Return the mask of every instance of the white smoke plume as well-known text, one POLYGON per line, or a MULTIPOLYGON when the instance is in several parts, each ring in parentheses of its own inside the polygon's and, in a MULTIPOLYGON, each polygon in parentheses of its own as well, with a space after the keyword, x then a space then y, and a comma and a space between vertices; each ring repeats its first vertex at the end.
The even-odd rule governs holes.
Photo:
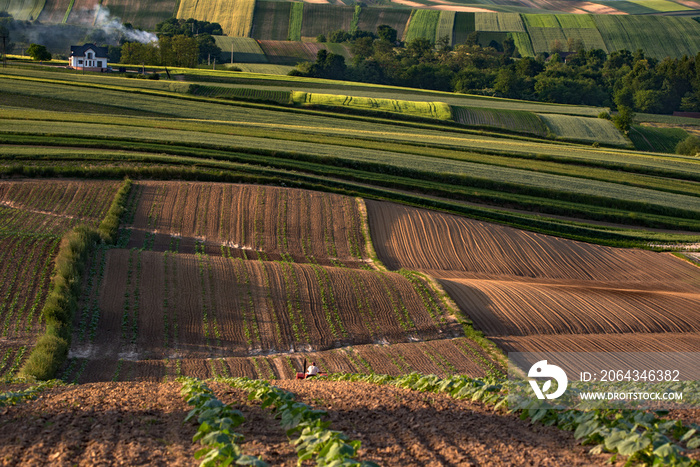
POLYGON ((130 41, 134 41, 146 44, 152 42, 157 42, 159 38, 154 34, 143 30, 126 28, 122 23, 120 18, 111 16, 109 9, 103 6, 99 5, 94 17, 94 28, 103 30, 108 37, 122 37, 130 41))

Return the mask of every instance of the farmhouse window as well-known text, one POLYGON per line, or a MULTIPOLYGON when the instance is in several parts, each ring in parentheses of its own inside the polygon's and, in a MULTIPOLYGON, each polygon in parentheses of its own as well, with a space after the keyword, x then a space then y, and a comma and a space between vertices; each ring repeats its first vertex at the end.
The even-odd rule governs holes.
POLYGON ((97 67, 100 67, 101 69, 102 65, 102 61, 97 61, 97 67))
POLYGON ((78 60, 78 64, 81 65, 83 64, 83 60, 78 60))
POLYGON ((87 55, 87 59, 92 59, 93 57, 92 58, 92 53, 88 52, 87 55))

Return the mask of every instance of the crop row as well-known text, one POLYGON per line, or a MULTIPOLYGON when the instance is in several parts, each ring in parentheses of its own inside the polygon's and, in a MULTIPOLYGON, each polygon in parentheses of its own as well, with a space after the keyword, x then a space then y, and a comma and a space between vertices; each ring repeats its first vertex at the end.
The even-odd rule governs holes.
POLYGON ((216 398, 211 390, 204 382, 194 379, 181 379, 182 387, 181 394, 186 400, 188 404, 194 407, 185 418, 185 422, 196 420, 199 425, 197 433, 193 436, 193 441, 199 441, 204 447, 195 453, 195 458, 201 461, 201 466, 228 465, 234 463, 238 465, 247 465, 262 467, 269 465, 260 459, 253 456, 243 455, 237 443, 243 439, 242 435, 236 433, 232 430, 244 422, 244 416, 240 411, 233 409, 216 398))
POLYGON ((247 391, 251 400, 261 400, 263 408, 274 407, 276 416, 280 417, 282 426, 287 432, 288 437, 297 433, 298 438, 291 442, 295 445, 300 466, 305 460, 315 460, 317 465, 334 465, 352 467, 376 467, 375 463, 367 461, 359 462, 354 459, 357 455, 360 448, 360 441, 351 441, 341 432, 330 430, 330 423, 321 419, 327 415, 325 411, 315 410, 305 404, 296 402, 294 394, 271 385, 264 381, 252 380, 245 378, 220 379, 225 384, 247 391))

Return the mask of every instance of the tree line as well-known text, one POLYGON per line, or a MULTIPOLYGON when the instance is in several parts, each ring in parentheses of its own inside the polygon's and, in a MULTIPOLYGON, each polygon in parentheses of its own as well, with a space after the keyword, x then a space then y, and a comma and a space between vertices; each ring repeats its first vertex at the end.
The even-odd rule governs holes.
POLYGON ((569 48, 569 52, 547 54, 542 52, 535 57, 520 57, 511 38, 499 43, 492 42, 487 46, 478 45, 478 33, 472 33, 465 44, 451 47, 446 37, 434 43, 421 37, 400 45, 396 40, 396 31, 384 24, 376 34, 336 31, 317 37, 319 41, 334 40, 347 42, 353 57, 347 64, 344 57, 323 50, 319 51, 315 62, 299 64, 291 75, 336 79, 521 99, 564 104, 606 106, 616 109, 623 107, 637 112, 650 113, 670 113, 674 111, 700 111, 700 53, 694 57, 656 59, 646 56, 642 50, 634 52, 622 50, 608 54, 602 50, 585 50, 581 41, 571 41, 563 47, 561 43, 555 49, 569 48))

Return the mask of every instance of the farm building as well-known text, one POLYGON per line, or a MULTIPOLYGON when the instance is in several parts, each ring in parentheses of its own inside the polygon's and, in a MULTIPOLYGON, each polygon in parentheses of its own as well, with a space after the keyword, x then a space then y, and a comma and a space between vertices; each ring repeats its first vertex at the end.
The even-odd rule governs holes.
POLYGON ((100 47, 93 44, 86 44, 82 46, 71 46, 71 52, 69 60, 69 66, 72 68, 93 71, 106 71, 108 64, 108 52, 106 48, 100 47))

